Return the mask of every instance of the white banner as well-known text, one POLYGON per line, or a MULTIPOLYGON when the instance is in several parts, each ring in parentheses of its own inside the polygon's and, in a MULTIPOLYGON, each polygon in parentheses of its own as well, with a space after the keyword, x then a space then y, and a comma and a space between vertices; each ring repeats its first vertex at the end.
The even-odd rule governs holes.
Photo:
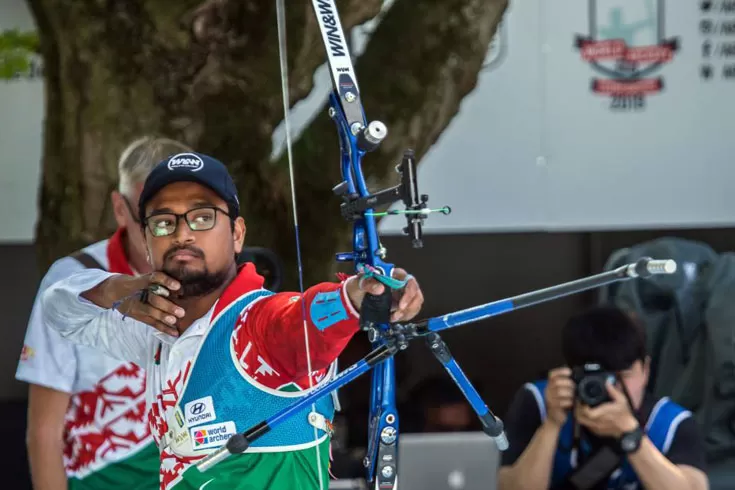
MULTIPOLYGON (((584 230, 634 228, 701 227, 735 224, 735 164, 735 139, 729 134, 735 101, 735 1, 603 0, 549 2, 539 1, 513 2, 505 18, 506 57, 482 75, 477 88, 464 102, 459 115, 419 166, 420 192, 430 194, 432 207, 448 204, 454 209, 451 216, 431 216, 427 221, 426 232, 480 232, 510 230, 584 230)), ((404 226, 400 216, 391 216, 380 223, 383 232, 397 232, 404 226)))

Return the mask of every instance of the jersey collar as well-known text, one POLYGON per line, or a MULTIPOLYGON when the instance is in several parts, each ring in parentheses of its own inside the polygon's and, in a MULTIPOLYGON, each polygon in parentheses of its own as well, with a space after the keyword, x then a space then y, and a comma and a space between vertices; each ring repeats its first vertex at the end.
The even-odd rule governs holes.
POLYGON ((172 344, 177 341, 191 336, 200 336, 204 334, 212 320, 216 318, 219 313, 242 296, 248 292, 262 288, 264 284, 264 278, 257 273, 255 266, 251 263, 246 263, 238 267, 238 273, 234 280, 224 289, 220 297, 205 315, 194 321, 181 337, 174 337, 157 330, 152 334, 162 341, 168 344, 172 344))
POLYGON ((119 227, 108 241, 107 250, 107 257, 109 265, 109 272, 130 275, 134 276, 137 275, 130 265, 125 252, 124 239, 127 230, 123 227, 119 227))

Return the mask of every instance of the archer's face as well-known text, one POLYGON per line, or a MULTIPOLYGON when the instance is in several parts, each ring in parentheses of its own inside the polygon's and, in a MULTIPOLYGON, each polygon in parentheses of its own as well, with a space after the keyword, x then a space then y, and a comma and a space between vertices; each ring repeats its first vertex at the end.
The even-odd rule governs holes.
POLYGON ((218 195, 208 188, 193 182, 177 182, 162 188, 146 205, 145 235, 153 269, 163 271, 182 283, 182 297, 202 296, 216 289, 236 272, 235 254, 241 252, 245 234, 244 220, 238 217, 232 226, 227 205, 218 195))

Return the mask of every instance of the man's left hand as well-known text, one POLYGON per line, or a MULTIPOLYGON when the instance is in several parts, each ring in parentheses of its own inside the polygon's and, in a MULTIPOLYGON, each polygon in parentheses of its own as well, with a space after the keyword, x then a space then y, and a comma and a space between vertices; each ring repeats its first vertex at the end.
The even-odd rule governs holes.
POLYGON ((575 409, 575 417, 580 424, 599 436, 606 437, 620 438, 625 433, 633 430, 639 425, 629 406, 627 399, 624 394, 613 383, 607 383, 606 386, 612 401, 604 403, 594 408, 584 405, 578 404, 575 409))
MULTIPOLYGON (((420 311, 422 307, 424 298, 417 281, 412 276, 404 288, 400 290, 393 291, 393 303, 391 309, 391 322, 406 321, 415 317, 420 311)), ((386 286, 373 277, 364 277, 360 273, 346 284, 347 293, 354 307, 359 311, 363 299, 366 294, 379 295, 383 293, 386 286)), ((406 279, 409 275, 404 269, 394 268, 392 276, 397 279, 406 279)))

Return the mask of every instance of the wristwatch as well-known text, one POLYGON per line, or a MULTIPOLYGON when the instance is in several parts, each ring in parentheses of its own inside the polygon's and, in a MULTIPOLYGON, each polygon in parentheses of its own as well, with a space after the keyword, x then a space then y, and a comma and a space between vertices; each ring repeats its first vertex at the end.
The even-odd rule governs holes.
POLYGON ((643 431, 639 425, 634 430, 627 432, 623 433, 619 440, 620 449, 621 449, 623 453, 628 454, 632 453, 638 450, 640 446, 643 434, 643 431))

